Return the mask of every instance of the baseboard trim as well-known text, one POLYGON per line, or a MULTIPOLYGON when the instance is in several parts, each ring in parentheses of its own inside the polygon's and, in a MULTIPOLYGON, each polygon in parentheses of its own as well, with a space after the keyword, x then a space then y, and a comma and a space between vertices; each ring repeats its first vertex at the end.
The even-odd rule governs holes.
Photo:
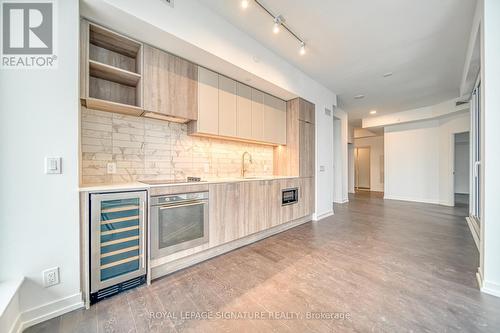
POLYGON ((286 223, 279 225, 261 232, 247 236, 243 238, 205 250, 201 252, 194 254, 169 262, 151 268, 151 279, 153 280, 167 275, 177 271, 199 263, 239 248, 253 243, 269 237, 308 222, 312 220, 311 215, 286 223))
POLYGON ((81 292, 55 301, 49 302, 34 308, 22 312, 18 317, 18 319, 13 328, 16 328, 12 332, 20 333, 27 328, 69 312, 83 307, 84 305, 81 292))
POLYGON ((483 281, 481 291, 485 293, 493 296, 500 297, 500 284, 499 284, 492 282, 487 281, 483 281))
POLYGON ((397 196, 384 194, 384 200, 390 200, 405 201, 422 203, 435 204, 440 204, 439 200, 430 199, 422 198, 415 198, 411 197, 397 196))
POLYGON ((313 221, 318 221, 323 219, 334 215, 334 211, 332 209, 331 211, 324 213, 320 215, 316 215, 313 219, 313 221))

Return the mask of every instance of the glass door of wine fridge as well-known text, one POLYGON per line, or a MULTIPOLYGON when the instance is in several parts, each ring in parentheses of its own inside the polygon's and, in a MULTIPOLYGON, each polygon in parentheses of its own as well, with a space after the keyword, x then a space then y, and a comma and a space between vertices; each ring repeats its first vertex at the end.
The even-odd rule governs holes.
POLYGON ((145 244, 146 246, 145 213, 146 191, 131 192, 92 194, 91 199, 90 257, 91 303, 124 290, 129 289, 144 282, 146 270, 145 244))

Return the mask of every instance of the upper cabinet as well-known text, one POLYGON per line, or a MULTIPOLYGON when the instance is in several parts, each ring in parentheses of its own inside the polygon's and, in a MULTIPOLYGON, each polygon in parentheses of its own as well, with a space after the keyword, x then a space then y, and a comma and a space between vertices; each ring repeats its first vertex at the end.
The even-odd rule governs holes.
POLYGON ((237 83, 236 81, 221 75, 219 75, 219 111, 218 115, 219 129, 219 136, 237 137, 237 83))
POLYGON ((251 97, 251 137, 258 141, 264 141, 264 93, 256 89, 252 88, 251 97))
POLYGON ((284 176, 314 177, 315 173, 315 135, 314 114, 315 105, 300 98, 296 98, 287 102, 287 147, 275 148, 274 157, 274 174, 284 176))
POLYGON ((198 66, 184 59, 152 47, 145 44, 144 49, 144 68, 143 72, 144 86, 144 106, 145 116, 149 116, 177 122, 186 122, 197 119, 198 89, 198 66))
POLYGON ((104 28, 82 20, 80 31, 81 35, 80 60, 81 83, 80 96, 83 104, 90 108, 132 115, 142 115, 142 59, 143 45, 135 41, 104 28))
MULTIPOLYGON (((89 108, 138 116, 142 116, 188 124, 189 135, 216 136, 228 139, 275 145, 287 145, 287 115, 286 102, 242 83, 197 65, 177 56, 134 40, 82 19, 81 24, 81 88, 80 95, 83 105, 89 108)), ((306 112, 300 116, 307 122, 314 122, 314 115, 306 112)))
POLYGON ((252 88, 244 84, 238 82, 237 87, 237 109, 236 107, 237 115, 236 117, 237 121, 236 135, 240 138, 247 139, 253 139, 252 134, 252 88))
POLYGON ((315 123, 315 105, 312 103, 300 98, 299 101, 299 113, 298 118, 299 120, 307 122, 313 124, 315 123))
POLYGON ((286 102, 282 100, 199 66, 198 71, 198 109, 197 120, 188 124, 188 131, 189 135, 210 136, 219 136, 230 139, 265 143, 275 145, 281 145, 286 144, 286 102))
POLYGON ((263 129, 264 141, 276 143, 282 145, 286 145, 286 102, 268 94, 264 94, 264 125, 263 129))
POLYGON ((193 121, 188 124, 188 134, 219 135, 219 74, 202 67, 198 67, 198 101, 197 120, 193 121))

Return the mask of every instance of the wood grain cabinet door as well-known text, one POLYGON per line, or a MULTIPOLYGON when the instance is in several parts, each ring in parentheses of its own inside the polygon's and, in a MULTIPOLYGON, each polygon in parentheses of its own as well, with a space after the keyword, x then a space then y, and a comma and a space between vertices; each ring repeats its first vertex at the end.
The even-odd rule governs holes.
POLYGON ((237 83, 236 81, 219 74, 219 135, 224 136, 233 137, 237 137, 237 83))
POLYGON ((267 187, 271 185, 271 181, 250 181, 244 183, 244 212, 246 232, 245 236, 264 230, 270 227, 267 216, 268 211, 267 206, 271 204, 268 200, 268 194, 267 187))
POLYGON ((299 217, 303 217, 312 214, 314 210, 314 177, 305 177, 300 179, 299 207, 299 217))
POLYGON ((315 122, 315 105, 301 98, 299 100, 300 105, 299 106, 299 120, 307 122, 314 124, 315 122))
POLYGON ((191 120, 197 120, 198 101, 197 94, 198 85, 197 80, 197 73, 198 67, 194 64, 184 59, 152 47, 145 44, 144 49, 144 68, 143 72, 144 96, 144 110, 154 112, 174 117, 191 120))
POLYGON ((281 224, 282 192, 281 192, 283 180, 274 180, 266 181, 266 198, 267 202, 266 209, 266 218, 267 228, 269 228, 281 224))
POLYGON ((313 177, 315 170, 315 125, 304 121, 299 121, 299 176, 304 177, 313 177))
POLYGON ((222 184, 211 184, 209 187, 209 241, 210 247, 226 243, 244 236, 247 229, 244 223, 244 203, 242 195, 243 193, 243 183, 224 183, 222 184))

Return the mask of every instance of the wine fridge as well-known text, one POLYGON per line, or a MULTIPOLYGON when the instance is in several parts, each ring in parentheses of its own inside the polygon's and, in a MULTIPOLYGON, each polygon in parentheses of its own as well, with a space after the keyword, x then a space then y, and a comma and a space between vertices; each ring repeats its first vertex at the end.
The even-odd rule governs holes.
POLYGON ((146 191, 92 194, 90 200, 91 219, 90 234, 90 302, 94 303, 102 299, 136 286, 145 282, 146 268, 146 256, 145 252, 146 246, 146 212, 145 208, 146 196, 146 191))

